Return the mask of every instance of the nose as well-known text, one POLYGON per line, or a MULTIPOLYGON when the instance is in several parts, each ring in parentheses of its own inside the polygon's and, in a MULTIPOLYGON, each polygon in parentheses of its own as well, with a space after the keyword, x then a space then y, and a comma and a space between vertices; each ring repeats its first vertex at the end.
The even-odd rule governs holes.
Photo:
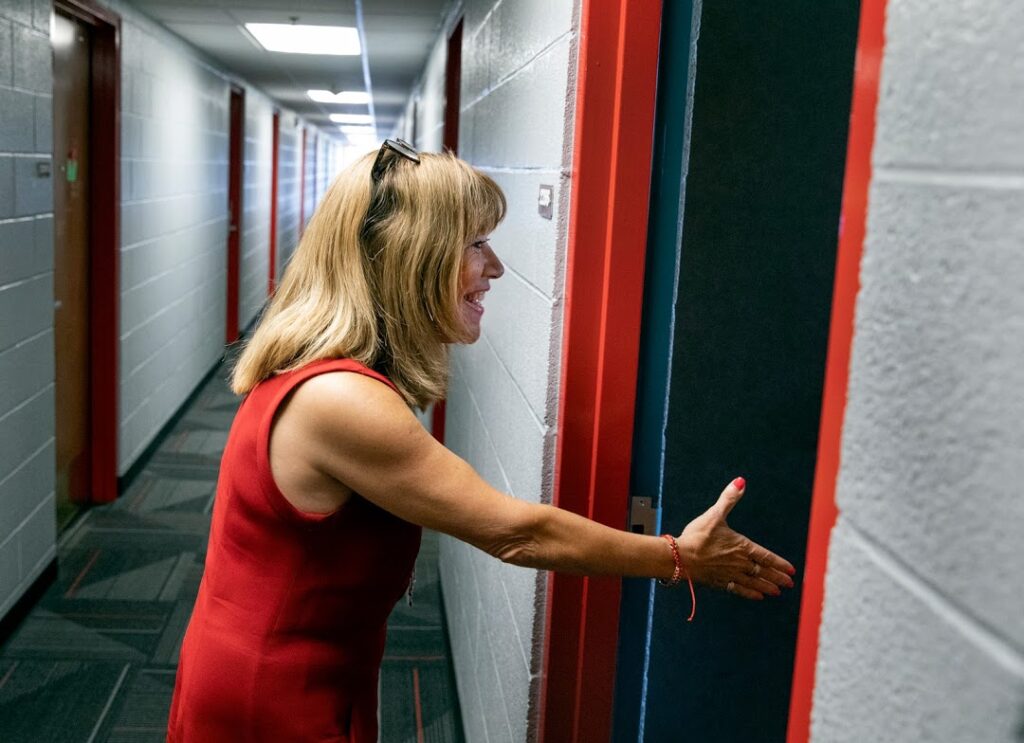
POLYGON ((487 277, 495 279, 500 278, 504 273, 504 266, 496 254, 492 249, 488 249, 487 262, 487 277))

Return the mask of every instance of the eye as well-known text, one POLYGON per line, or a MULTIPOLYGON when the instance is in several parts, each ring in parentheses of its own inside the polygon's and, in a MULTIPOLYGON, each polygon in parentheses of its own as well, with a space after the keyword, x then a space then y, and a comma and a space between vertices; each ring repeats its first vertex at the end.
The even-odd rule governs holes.
POLYGON ((484 246, 488 244, 488 239, 483 239, 485 240, 480 240, 475 242, 470 245, 470 247, 476 250, 482 250, 484 246))

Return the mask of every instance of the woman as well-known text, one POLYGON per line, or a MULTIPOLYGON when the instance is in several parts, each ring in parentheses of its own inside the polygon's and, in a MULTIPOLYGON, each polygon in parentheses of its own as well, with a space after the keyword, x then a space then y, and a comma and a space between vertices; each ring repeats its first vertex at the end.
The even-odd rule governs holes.
POLYGON ((675 584, 685 577, 756 600, 791 585, 792 565, 727 528, 725 517, 744 492, 741 477, 728 486, 715 505, 676 537, 636 536, 550 506, 531 504, 496 491, 424 430, 411 410, 445 397, 448 343, 471 343, 479 339, 483 296, 504 270, 486 237, 505 216, 505 196, 491 179, 450 154, 418 154, 402 141, 389 141, 339 175, 314 215, 277 292, 233 371, 232 389, 246 395, 233 424, 223 456, 203 580, 182 648, 169 725, 169 740, 178 743, 238 741, 341 741, 373 743, 377 740, 377 682, 389 612, 408 586, 423 527, 449 533, 513 565, 594 575, 647 576, 675 584))

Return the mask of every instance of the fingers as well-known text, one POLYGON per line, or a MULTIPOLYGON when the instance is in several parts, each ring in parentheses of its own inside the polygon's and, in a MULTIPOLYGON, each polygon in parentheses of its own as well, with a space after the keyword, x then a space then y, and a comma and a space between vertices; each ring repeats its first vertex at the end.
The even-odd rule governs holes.
POLYGON ((743 478, 736 478, 723 490, 713 509, 715 510, 717 516, 724 521, 742 497, 745 490, 745 482, 743 478))
POLYGON ((777 596, 781 594, 780 587, 773 583, 761 577, 744 576, 735 579, 734 583, 749 590, 760 594, 772 596, 777 596))
POLYGON ((762 593, 751 589, 740 583, 735 581, 731 581, 726 584, 725 589, 728 593, 750 600, 763 600, 764 597, 762 593))
POLYGON ((764 568, 768 568, 790 576, 794 575, 797 572, 791 563, 767 549, 755 543, 751 542, 749 556, 752 561, 760 565, 764 568))

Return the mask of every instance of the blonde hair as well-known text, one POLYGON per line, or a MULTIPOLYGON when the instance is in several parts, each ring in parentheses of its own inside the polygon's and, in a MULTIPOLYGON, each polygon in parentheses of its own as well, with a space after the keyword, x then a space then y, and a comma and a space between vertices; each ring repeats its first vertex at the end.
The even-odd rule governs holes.
POLYGON ((394 158, 373 191, 370 171, 377 153, 373 151, 346 168, 331 185, 310 221, 267 310, 234 367, 231 388, 242 395, 267 378, 320 359, 351 358, 386 375, 396 386, 408 405, 422 408, 446 395, 448 372, 447 343, 459 341, 466 332, 461 318, 460 273, 464 248, 477 236, 490 233, 505 216, 507 201, 495 181, 450 153, 422 153, 418 164, 389 151, 384 156, 394 158))

